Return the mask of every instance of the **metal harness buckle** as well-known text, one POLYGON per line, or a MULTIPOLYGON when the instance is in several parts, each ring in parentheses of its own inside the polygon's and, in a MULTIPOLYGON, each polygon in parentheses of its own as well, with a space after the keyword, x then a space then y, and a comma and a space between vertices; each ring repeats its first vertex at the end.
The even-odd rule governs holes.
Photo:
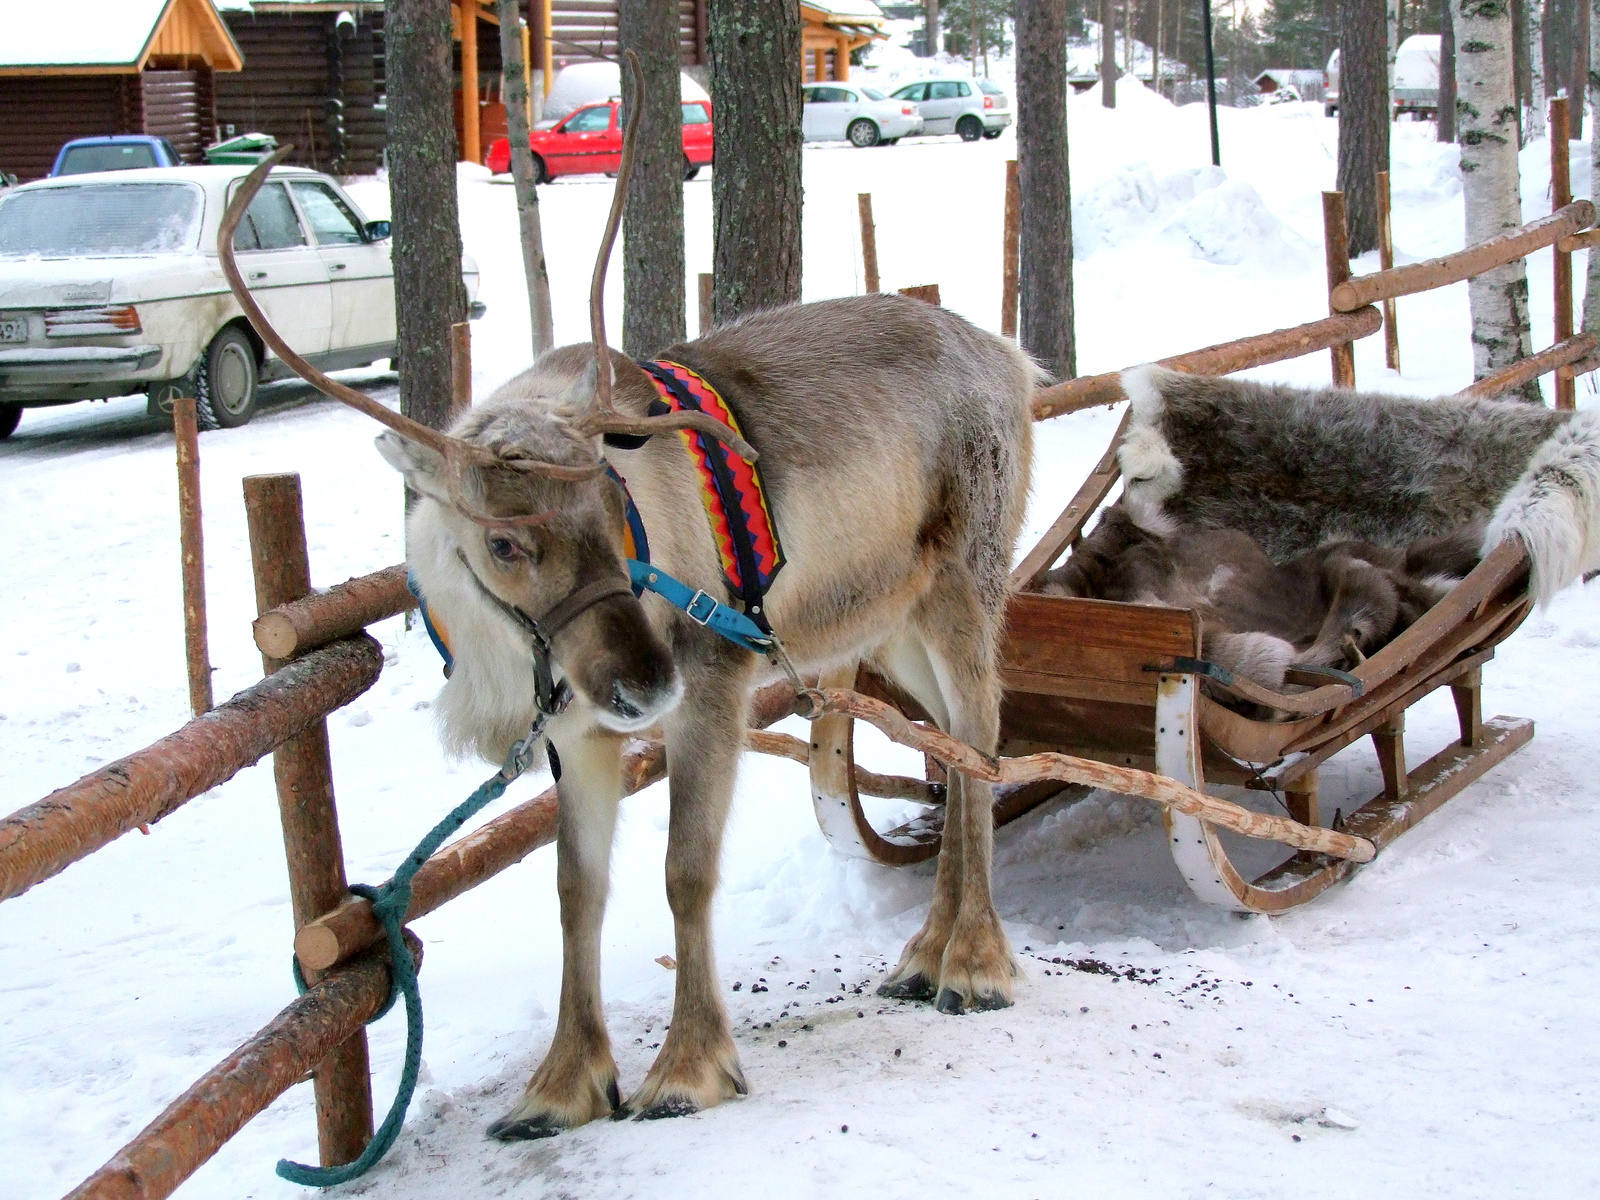
POLYGON ((703 627, 708 626, 718 607, 718 602, 707 594, 703 589, 697 589, 685 606, 683 611, 693 620, 703 627), (705 616, 696 615, 695 606, 702 600, 706 602, 705 616))

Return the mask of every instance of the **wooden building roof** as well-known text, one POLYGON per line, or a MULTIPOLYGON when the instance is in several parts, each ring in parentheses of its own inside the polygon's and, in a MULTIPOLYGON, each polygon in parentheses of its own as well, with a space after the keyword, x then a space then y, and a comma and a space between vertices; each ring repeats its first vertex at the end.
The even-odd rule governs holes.
POLYGON ((241 53, 210 0, 73 0, 72 4, 52 6, 38 4, 7 6, 5 37, 0 43, 0 76, 134 74, 150 68, 190 68, 204 65, 215 71, 241 71, 244 62, 241 53))

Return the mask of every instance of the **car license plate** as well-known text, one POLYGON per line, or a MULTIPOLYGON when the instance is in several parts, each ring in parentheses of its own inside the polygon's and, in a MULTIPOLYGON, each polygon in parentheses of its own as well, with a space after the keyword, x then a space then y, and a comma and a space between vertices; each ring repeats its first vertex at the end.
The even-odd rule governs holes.
POLYGON ((15 318, 0 318, 0 343, 15 342, 26 342, 28 338, 28 323, 25 316, 15 318))

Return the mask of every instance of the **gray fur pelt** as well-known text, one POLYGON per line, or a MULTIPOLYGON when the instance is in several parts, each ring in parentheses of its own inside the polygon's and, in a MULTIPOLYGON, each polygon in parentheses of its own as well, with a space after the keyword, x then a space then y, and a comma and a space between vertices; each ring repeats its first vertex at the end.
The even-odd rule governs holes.
POLYGON ((1449 533, 1475 522, 1486 523, 1485 554, 1507 536, 1521 536, 1532 560, 1532 589, 1540 603, 1600 563, 1600 415, 1556 412, 1524 403, 1447 398, 1429 400, 1185 375, 1147 364, 1121 373, 1132 414, 1119 457, 1125 484, 1123 504, 1140 527, 1164 536, 1183 524, 1243 530, 1279 562, 1335 538, 1360 538, 1388 547, 1449 533))

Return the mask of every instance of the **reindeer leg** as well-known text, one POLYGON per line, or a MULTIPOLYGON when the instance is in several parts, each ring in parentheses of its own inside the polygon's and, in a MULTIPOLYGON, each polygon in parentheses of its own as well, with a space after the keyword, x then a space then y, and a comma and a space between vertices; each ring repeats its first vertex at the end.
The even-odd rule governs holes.
MULTIPOLYGON (((944 831, 937 863, 935 885, 929 913, 922 929, 908 942, 894 971, 878 989, 878 994, 899 999, 934 1000, 937 988, 940 966, 959 907, 959 889, 956 883, 961 874, 962 824, 956 817, 960 803, 960 776, 951 771, 946 798, 944 831)), ((944 731, 950 728, 949 714, 936 670, 920 636, 909 630, 895 638, 874 656, 874 661, 890 679, 912 696, 944 731)))
POLYGON ((716 887, 723 834, 743 740, 748 687, 753 664, 748 655, 719 644, 696 662, 680 652, 679 663, 686 685, 686 699, 666 721, 671 800, 665 878, 676 931, 676 989, 671 1023, 656 1059, 639 1089, 629 1099, 624 1110, 646 1119, 686 1115, 748 1092, 716 980, 710 913, 716 887))
POLYGON ((608 888, 611 847, 621 792, 621 737, 593 730, 576 738, 557 736, 563 776, 558 784, 557 878, 563 941, 563 971, 556 1031, 550 1049, 531 1079, 520 1104, 486 1130, 490 1135, 506 1141, 544 1138, 614 1112, 620 1102, 614 1061, 602 1013, 600 982, 600 935, 608 888))

